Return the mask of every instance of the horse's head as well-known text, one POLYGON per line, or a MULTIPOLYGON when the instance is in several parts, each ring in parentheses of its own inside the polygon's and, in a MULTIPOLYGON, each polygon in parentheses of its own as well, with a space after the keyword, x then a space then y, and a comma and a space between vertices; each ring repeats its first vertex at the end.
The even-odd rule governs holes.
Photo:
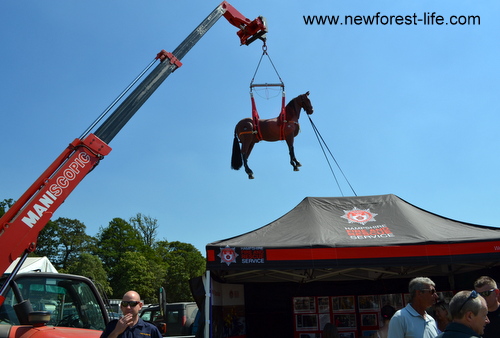
POLYGON ((309 95, 309 91, 304 94, 302 94, 292 99, 286 107, 286 120, 293 121, 297 122, 300 116, 301 109, 304 109, 308 115, 313 114, 313 108, 311 103, 308 97, 309 95))
POLYGON ((300 99, 299 102, 300 107, 305 110, 308 115, 314 114, 313 113, 313 108, 308 96, 310 94, 308 90, 306 93, 299 96, 300 99))

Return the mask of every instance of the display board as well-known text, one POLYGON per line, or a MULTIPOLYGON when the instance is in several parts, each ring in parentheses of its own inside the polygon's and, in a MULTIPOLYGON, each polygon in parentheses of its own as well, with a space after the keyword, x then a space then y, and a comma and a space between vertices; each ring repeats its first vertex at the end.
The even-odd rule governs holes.
POLYGON ((295 338, 321 338, 321 333, 324 327, 328 323, 333 323, 338 329, 340 338, 349 338, 368 337, 377 331, 382 323, 380 313, 381 307, 388 304, 393 306, 396 310, 401 308, 405 305, 404 298, 404 294, 399 294, 369 295, 325 296, 293 297, 293 307, 295 338))

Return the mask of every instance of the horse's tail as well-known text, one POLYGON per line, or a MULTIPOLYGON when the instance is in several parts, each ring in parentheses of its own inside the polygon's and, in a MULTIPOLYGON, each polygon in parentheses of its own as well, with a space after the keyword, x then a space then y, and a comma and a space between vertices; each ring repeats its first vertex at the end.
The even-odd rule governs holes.
POLYGON ((232 156, 231 161, 231 168, 235 170, 239 170, 242 167, 243 163, 242 158, 241 151, 238 138, 237 137, 235 133, 233 144, 232 156))

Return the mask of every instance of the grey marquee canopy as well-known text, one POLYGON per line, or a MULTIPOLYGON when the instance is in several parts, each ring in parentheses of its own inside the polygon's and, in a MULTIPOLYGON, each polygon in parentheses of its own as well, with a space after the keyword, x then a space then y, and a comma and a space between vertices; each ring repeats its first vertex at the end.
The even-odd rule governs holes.
POLYGON ((465 223, 440 216, 417 207, 392 194, 384 195, 353 197, 306 197, 294 208, 278 219, 253 231, 234 237, 206 244, 207 268, 213 277, 225 282, 276 282, 289 281, 305 283, 313 281, 343 281, 364 279, 373 280, 392 278, 406 278, 419 275, 444 276, 498 266, 500 259, 500 228, 465 223))

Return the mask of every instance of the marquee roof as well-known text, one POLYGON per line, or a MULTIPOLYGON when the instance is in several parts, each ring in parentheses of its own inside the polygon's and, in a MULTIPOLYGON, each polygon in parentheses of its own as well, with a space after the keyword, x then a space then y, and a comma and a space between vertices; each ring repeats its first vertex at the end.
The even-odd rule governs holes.
POLYGON ((223 280, 235 282, 287 280, 305 282, 320 280, 332 280, 367 279, 409 277, 419 275, 442 275, 496 266, 500 260, 500 228, 491 227, 461 222, 440 216, 422 209, 407 202, 395 195, 384 195, 353 197, 307 197, 293 209, 279 219, 255 230, 238 236, 207 244, 207 269, 223 280))
MULTIPOLYGON (((31 272, 53 272, 57 273, 56 268, 52 264, 47 257, 27 257, 18 273, 31 272)), ((4 273, 12 273, 20 258, 18 258, 12 262, 8 269, 4 273)))

